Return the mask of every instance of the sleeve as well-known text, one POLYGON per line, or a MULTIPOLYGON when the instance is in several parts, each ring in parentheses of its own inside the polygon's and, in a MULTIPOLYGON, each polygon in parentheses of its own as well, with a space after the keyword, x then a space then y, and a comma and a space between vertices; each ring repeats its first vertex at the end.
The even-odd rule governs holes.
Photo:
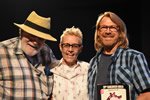
POLYGON ((150 86, 150 71, 145 57, 143 53, 141 53, 137 55, 133 61, 133 76, 134 78, 133 79, 135 87, 138 91, 140 94, 142 91, 149 90, 150 86))
POLYGON ((51 48, 46 44, 45 44, 42 49, 41 52, 42 57, 43 61, 44 64, 48 66, 51 62, 53 62, 57 60, 51 48))
POLYGON ((51 48, 50 51, 51 62, 55 62, 57 60, 51 48))

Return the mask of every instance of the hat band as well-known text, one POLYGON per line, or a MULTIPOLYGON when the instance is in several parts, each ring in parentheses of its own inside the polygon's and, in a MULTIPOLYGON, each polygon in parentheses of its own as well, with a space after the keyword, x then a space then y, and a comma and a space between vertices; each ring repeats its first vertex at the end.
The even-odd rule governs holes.
POLYGON ((30 21, 26 20, 24 24, 32 28, 45 33, 49 33, 50 30, 45 28, 33 23, 30 21))

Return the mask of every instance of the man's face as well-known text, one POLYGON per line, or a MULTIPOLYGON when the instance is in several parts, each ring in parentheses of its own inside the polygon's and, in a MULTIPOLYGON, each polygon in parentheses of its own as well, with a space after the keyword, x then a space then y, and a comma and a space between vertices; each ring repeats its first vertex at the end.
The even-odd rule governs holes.
POLYGON ((61 42, 59 46, 60 48, 61 53, 62 51, 63 60, 63 64, 70 66, 74 65, 75 63, 76 65, 77 58, 79 54, 82 50, 83 46, 81 44, 81 39, 79 37, 72 35, 67 35, 63 37, 62 42, 62 44, 61 42))
POLYGON ((109 17, 105 17, 101 20, 100 24, 99 33, 100 39, 104 48, 107 47, 113 47, 117 46, 119 37, 118 28, 118 27, 114 22, 113 23, 109 17))
POLYGON ((45 40, 32 35, 24 31, 22 31, 21 36, 21 43, 22 49, 26 55, 31 56, 33 56, 37 54, 40 50, 45 42, 45 40))

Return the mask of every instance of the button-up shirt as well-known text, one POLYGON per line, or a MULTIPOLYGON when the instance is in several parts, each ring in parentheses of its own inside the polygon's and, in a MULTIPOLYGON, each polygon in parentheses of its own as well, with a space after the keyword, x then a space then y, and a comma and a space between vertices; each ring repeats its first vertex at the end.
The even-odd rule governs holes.
MULTIPOLYGON (((109 85, 110 84, 122 84, 129 85, 131 90, 130 89, 131 100, 135 100, 138 97, 139 93, 146 89, 150 88, 150 71, 146 60, 144 54, 138 51, 134 50, 130 48, 126 48, 122 49, 123 48, 117 48, 117 49, 111 56, 112 63, 109 67, 108 69, 108 73, 107 77, 109 85)), ((91 67, 89 68, 88 77, 88 84, 90 100, 94 100, 94 91, 96 84, 96 80, 98 73, 97 75, 98 63, 100 61, 102 52, 102 49, 91 59, 90 64, 91 67)))
POLYGON ((44 71, 46 66, 47 66, 56 59, 51 49, 45 44, 44 45, 38 54, 37 53, 38 59, 34 67, 26 57, 23 52, 21 48, 21 44, 20 37, 16 37, 2 42, 0 44, 0 100, 44 100, 48 99, 51 93, 53 80, 52 81, 52 76, 48 75, 49 76, 46 76, 44 71))
POLYGON ((62 63, 62 58, 60 61, 59 60, 53 69, 52 67, 51 73, 52 71, 54 75, 54 79, 53 96, 53 100, 89 100, 88 94, 87 81, 88 71, 89 63, 82 61, 78 61, 76 65, 72 66, 71 68, 63 64, 62 63))

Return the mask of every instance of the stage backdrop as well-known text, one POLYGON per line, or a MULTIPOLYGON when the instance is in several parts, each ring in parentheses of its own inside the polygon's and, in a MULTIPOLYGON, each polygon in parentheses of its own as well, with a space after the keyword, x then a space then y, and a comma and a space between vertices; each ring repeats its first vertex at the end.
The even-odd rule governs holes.
POLYGON ((149 24, 147 24, 147 19, 149 18, 147 13, 148 9, 147 8, 146 3, 139 0, 138 1, 124 0, 4 0, 2 1, 1 2, 0 10, 1 16, 0 15, 1 22, 0 37, 0 41, 2 41, 19 35, 17 27, 13 25, 14 22, 19 23, 24 23, 25 19, 26 19, 32 10, 36 11, 39 15, 47 17, 50 16, 51 18, 51 30, 50 32, 52 36, 56 37, 58 41, 56 42, 46 41, 51 48, 52 48, 55 55, 59 60, 62 57, 58 47, 60 38, 60 36, 65 29, 74 26, 80 28, 83 33, 84 38, 83 39, 83 44, 84 46, 83 51, 79 56, 79 60, 84 60, 89 62, 91 58, 95 55, 96 52, 94 48, 94 36, 96 20, 97 20, 99 14, 104 12, 106 11, 110 11, 114 12, 120 16, 125 22, 127 26, 130 46, 132 48, 140 51, 144 53, 149 63, 150 59, 150 55, 149 57, 150 50, 150 46, 148 46, 150 42, 149 35, 149 24))

